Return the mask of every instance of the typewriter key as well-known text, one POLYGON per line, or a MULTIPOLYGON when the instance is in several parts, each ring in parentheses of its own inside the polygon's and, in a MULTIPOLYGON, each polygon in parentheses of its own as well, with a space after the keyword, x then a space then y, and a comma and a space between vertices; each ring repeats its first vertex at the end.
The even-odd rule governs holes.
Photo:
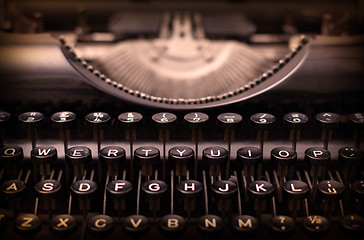
POLYGON ((364 229, 364 218, 358 215, 348 215, 344 217, 343 217, 341 221, 341 224, 344 229, 348 232, 352 234, 356 234, 363 233, 364 229))
MULTIPOLYGON (((39 146, 32 149, 31 154, 31 158, 32 160, 34 165, 39 167, 39 174, 42 176, 49 176, 51 172, 51 166, 57 159, 57 150, 55 147, 51 146, 39 146)), ((35 174, 37 173, 32 173, 35 174)))
POLYGON ((349 120, 351 124, 355 129, 354 136, 355 147, 358 148, 360 148, 360 142, 362 141, 364 124, 364 113, 354 113, 350 115, 349 116, 349 120))
POLYGON ((263 145, 264 141, 266 141, 268 137, 268 130, 272 127, 276 120, 276 119, 272 114, 266 113, 255 113, 257 114, 253 114, 250 118, 251 122, 258 132, 257 133, 257 139, 260 143, 260 148, 263 152, 263 145))
POLYGON ((124 230, 128 233, 135 235, 141 235, 145 233, 149 228, 149 219, 142 215, 132 215, 125 218, 124 219, 123 224, 124 230))
POLYGON ((158 180, 151 180, 144 183, 143 183, 141 188, 145 195, 147 202, 149 202, 149 210, 153 211, 154 213, 159 210, 160 210, 160 202, 165 192, 167 191, 168 187, 166 183, 162 181, 158 180))
POLYGON ((361 150, 356 148, 350 147, 344 147, 339 150, 339 161, 343 162, 344 163, 343 176, 344 174, 345 183, 349 184, 351 181, 356 179, 361 168, 364 164, 364 152, 361 150))
POLYGON ((209 166, 209 175, 212 177, 217 177, 222 175, 221 173, 224 168, 225 167, 229 157, 228 155, 228 151, 224 148, 218 147, 208 147, 203 150, 203 160, 205 164, 209 166))
POLYGON ((253 202, 254 206, 254 209, 257 213, 259 218, 261 218, 261 214, 266 210, 267 206, 267 201, 272 198, 274 192, 274 188, 272 184, 266 181, 262 180, 257 180, 259 181, 254 181, 249 184, 248 187, 248 192, 249 196, 253 202))
POLYGON ((234 182, 226 180, 221 180, 214 182, 211 186, 211 188, 216 198, 217 202, 218 210, 223 213, 221 214, 224 216, 226 211, 230 211, 231 209, 232 201, 233 197, 237 191, 237 186, 234 182))
POLYGON ((303 226, 306 231, 312 235, 321 235, 325 232, 330 228, 330 224, 327 218, 317 215, 310 215, 303 220, 303 226))
POLYGON ((309 192, 309 188, 307 184, 305 182, 297 180, 291 180, 284 183, 283 188, 284 192, 283 192, 288 198, 288 206, 289 210, 293 213, 293 217, 296 217, 298 209, 299 210, 300 210, 302 203, 301 203, 303 199, 307 198, 309 192))
POLYGON ((91 180, 78 180, 71 185, 71 190, 74 195, 78 198, 79 202, 79 206, 80 210, 86 212, 90 209, 91 205, 92 195, 93 197, 98 188, 97 183, 91 180))
POLYGON ((74 176, 84 176, 85 174, 85 166, 92 160, 91 151, 89 148, 82 146, 77 146, 69 148, 66 152, 66 160, 68 163, 73 165, 73 172, 74 176))
POLYGON ((232 221, 232 225, 234 230, 240 233, 248 234, 255 233, 259 226, 259 222, 258 221, 255 217, 248 215, 242 215, 235 217, 232 221))
POLYGON ((224 224, 223 219, 218 216, 214 215, 204 215, 200 217, 197 223, 198 228, 202 233, 207 234, 217 234, 221 232, 224 226, 224 224))
POLYGON ((38 196, 44 200, 45 208, 47 210, 55 210, 56 208, 56 203, 57 197, 61 194, 59 194, 62 187, 61 183, 56 180, 50 179, 45 179, 47 180, 42 180, 38 182, 35 186, 35 190, 36 190, 38 196))
POLYGON ((323 212, 330 215, 335 209, 337 205, 337 201, 339 201, 342 197, 344 190, 344 185, 337 181, 333 180, 324 180, 319 183, 318 186, 319 193, 322 199, 326 201, 323 202, 323 212))
POLYGON ((295 220, 289 216, 279 215, 274 217, 271 220, 270 226, 272 231, 279 234, 285 234, 292 233, 295 229, 295 220))
POLYGON ((190 217, 191 211, 194 211, 196 206, 196 202, 199 195, 203 189, 202 185, 199 181, 193 180, 186 180, 177 184, 176 188, 179 194, 183 199, 184 203, 184 210, 188 212, 187 213, 188 217, 190 217))
POLYGON ((18 118, 21 125, 27 129, 27 133, 28 139, 30 139, 32 143, 32 148, 35 148, 36 146, 36 142, 38 138, 38 128, 43 120, 44 120, 44 116, 42 113, 36 112, 28 112, 21 114, 18 118))
POLYGON ((37 232, 41 229, 41 220, 37 215, 31 214, 21 214, 16 218, 14 222, 14 226, 16 231, 22 234, 33 234, 37 232))
POLYGON ((299 141, 300 137, 301 129, 306 126, 309 120, 308 116, 304 114, 295 112, 291 112, 293 113, 288 113, 283 116, 283 120, 290 130, 290 139, 292 142, 292 149, 295 150, 296 148, 297 141, 299 141))
POLYGON ((257 172, 258 165, 262 162, 263 156, 262 150, 254 147, 246 147, 238 149, 237 154, 237 161, 243 170, 243 172, 244 176, 252 177, 256 176, 257 172))
POLYGON ((106 215, 98 215, 91 217, 87 222, 87 227, 89 231, 93 234, 102 235, 106 235, 110 233, 113 230, 114 226, 114 222, 112 218, 110 216, 106 215))
POLYGON ((280 186, 282 186, 284 177, 289 177, 287 178, 292 179, 294 174, 294 169, 295 163, 297 159, 297 155, 296 151, 290 148, 284 147, 276 147, 278 148, 274 148, 271 152, 271 160, 276 163, 278 168, 277 170, 277 174, 279 178, 279 182, 280 186))
POLYGON ((119 167, 124 164, 124 163, 126 159, 125 155, 125 151, 123 148, 116 146, 110 146, 103 148, 99 153, 99 159, 103 164, 107 166, 107 175, 110 176, 118 176, 119 172, 119 167))
POLYGON ((159 163, 160 159, 160 153, 158 149, 154 147, 149 146, 145 146, 143 147, 137 148, 134 153, 134 159, 141 167, 141 172, 143 176, 145 176, 149 177, 153 175, 154 169, 155 168, 156 168, 159 163))
POLYGON ((21 162, 22 162, 24 157, 23 150, 20 146, 14 145, 8 145, 10 146, 5 146, 1 148, 0 149, 0 159, 1 163, 5 165, 5 169, 8 176, 13 178, 17 176, 19 167, 21 162))
POLYGON ((4 129, 7 124, 7 123, 11 117, 11 114, 7 112, 1 111, 0 112, 0 147, 4 146, 3 145, 4 133, 4 129))
POLYGON ((75 218, 73 216, 65 214, 61 214, 61 215, 54 215, 50 222, 50 227, 51 231, 58 235, 64 236, 72 234, 74 232, 75 232, 77 226, 77 222, 75 218))
POLYGON ((175 236, 176 235, 180 234, 185 230, 186 226, 186 222, 184 218, 178 215, 165 215, 167 216, 163 216, 160 221, 160 227, 161 231, 167 235, 175 236))
POLYGON ((179 177, 186 176, 187 174, 188 167, 191 166, 194 160, 194 152, 191 148, 184 146, 176 146, 178 147, 174 147, 169 150, 169 160, 175 167, 175 175, 179 177))
POLYGON ((133 188, 132 184, 128 181, 124 180, 114 180, 110 182, 109 182, 106 188, 107 191, 112 198, 114 203, 114 209, 118 211, 127 209, 126 208, 126 203, 129 197, 133 188))
POLYGON ((337 127, 338 127, 340 121, 340 117, 338 114, 334 113, 327 112, 323 112, 316 115, 316 121, 318 124, 318 126, 322 128, 322 133, 321 138, 323 141, 323 148, 328 149, 328 144, 332 137, 333 129, 337 127))

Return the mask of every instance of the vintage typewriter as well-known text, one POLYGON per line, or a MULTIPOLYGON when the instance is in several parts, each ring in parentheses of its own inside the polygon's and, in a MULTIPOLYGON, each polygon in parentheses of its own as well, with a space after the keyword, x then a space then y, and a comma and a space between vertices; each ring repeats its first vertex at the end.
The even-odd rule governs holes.
POLYGON ((364 1, 161 1, 81 1, 17 1, 1 1, 0 71, 0 239, 272 239, 363 239, 364 156, 363 147, 364 105, 364 1))

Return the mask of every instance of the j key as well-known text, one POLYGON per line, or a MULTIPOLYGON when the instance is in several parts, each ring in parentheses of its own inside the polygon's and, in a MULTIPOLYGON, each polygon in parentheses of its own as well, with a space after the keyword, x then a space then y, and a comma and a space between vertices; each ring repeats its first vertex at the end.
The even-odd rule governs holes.
POLYGON ((31 158, 34 164, 39 167, 39 174, 42 176, 49 176, 51 172, 51 166, 57 159, 57 150, 55 147, 51 146, 36 146, 31 152, 31 158))
POLYGON ((75 232, 77 226, 77 222, 75 218, 73 216, 65 214, 60 214, 62 215, 57 215, 53 216, 50 223, 50 227, 51 231, 58 235, 64 236, 72 234, 74 232, 75 232))
POLYGON ((119 211, 120 210, 125 210, 126 208, 126 202, 130 196, 131 193, 133 188, 132 184, 128 181, 124 180, 114 180, 110 182, 109 182, 106 188, 107 191, 112 198, 114 202, 114 209, 119 211))
POLYGON ((332 137, 332 133, 333 129, 337 127, 340 121, 340 117, 338 114, 334 113, 327 112, 323 112, 316 115, 316 120, 318 124, 322 129, 322 134, 321 138, 323 141, 323 148, 327 149, 328 148, 328 144, 332 137))
POLYGON ((221 232, 224 226, 224 224, 223 219, 218 216, 214 215, 202 215, 198 220, 197 225, 199 230, 204 234, 210 235, 211 234, 217 234, 221 232))
POLYGON ((231 198, 232 200, 234 195, 237 191, 237 185, 233 182, 226 180, 215 181, 211 186, 211 188, 214 194, 217 199, 218 205, 218 210, 222 212, 224 214, 225 211, 229 211, 231 208, 231 203, 232 205, 231 198))
POLYGON ((79 202, 79 206, 80 210, 87 211, 90 209, 91 205, 92 196, 95 194, 98 188, 97 183, 91 180, 78 180, 71 185, 71 190, 74 195, 78 198, 79 202))
POLYGON ((22 234, 33 234, 39 231, 41 227, 41 220, 37 215, 31 214, 21 214, 16 218, 14 222, 14 226, 16 231, 22 234))
POLYGON ((41 123, 44 119, 44 115, 42 113, 36 112, 28 112, 21 114, 18 118, 21 125, 27 129, 28 140, 29 139, 30 139, 32 143, 32 147, 33 149, 36 145, 36 143, 38 136, 38 132, 37 128, 39 127, 41 123))
POLYGON ((288 216, 279 215, 272 218, 270 226, 273 231, 274 232, 280 234, 285 234, 292 233, 295 229, 295 220, 292 218, 288 216))
POLYGON ((160 227, 161 231, 167 235, 172 236, 180 234, 184 232, 186 228, 186 222, 184 218, 178 215, 165 215, 167 216, 163 216, 160 221, 160 227))
POLYGON ((191 148, 184 146, 176 146, 178 147, 174 147, 169 150, 169 160, 175 167, 176 176, 186 176, 187 172, 188 166, 191 166, 194 160, 194 152, 191 148))
POLYGON ((203 150, 203 160, 209 167, 209 175, 214 177, 221 176, 221 170, 222 172, 221 166, 225 166, 228 160, 228 152, 226 149, 219 147, 208 147, 203 150))
POLYGON ((71 164, 73 165, 73 172, 74 176, 84 176, 85 172, 85 165, 89 163, 92 160, 91 151, 89 148, 82 146, 77 146, 69 148, 66 152, 66 161, 71 164))
POLYGON ((362 234, 364 230, 364 218, 358 215, 348 215, 344 217, 343 217, 341 221, 341 226, 348 232, 352 234, 362 234))
POLYGON ((304 228, 310 235, 315 236, 319 236, 328 231, 330 227, 330 223, 329 223, 328 219, 322 216, 316 215, 310 215, 303 220, 303 224, 302 222, 304 228))
POLYGON ((154 167, 158 165, 160 160, 160 153, 158 149, 154 147, 149 146, 145 146, 143 147, 137 148, 134 153, 134 159, 140 166, 141 164, 141 171, 143 176, 151 176, 153 175, 154 167))
POLYGON ((114 223, 113 219, 109 216, 105 215, 98 215, 91 217, 87 222, 87 227, 89 231, 93 234, 102 235, 106 235, 110 233, 113 229, 114 227, 114 223))
POLYGON ((126 232, 127 232, 134 235, 141 235, 145 233, 149 228, 149 219, 142 215, 132 215, 127 217, 125 217, 123 222, 123 226, 126 232))
POLYGON ((240 233, 242 233, 247 234, 256 232, 259 226, 259 222, 258 221, 255 217, 248 215, 242 215, 235 217, 232 221, 232 225, 234 230, 240 233))
POLYGON ((242 168, 243 170, 244 176, 256 176, 257 172, 257 168, 260 163, 262 162, 263 156, 262 150, 254 147, 243 147, 245 148, 240 148, 237 152, 237 160, 239 164, 242 168))
POLYGON ((119 172, 119 166, 123 164, 124 164, 125 160, 126 160, 125 151, 123 148, 116 146, 110 146, 103 148, 99 153, 99 158, 102 163, 107 166, 107 175, 112 176, 117 176, 119 172))
POLYGON ((0 148, 0 157, 1 163, 5 164, 6 174, 10 177, 15 177, 18 173, 18 169, 24 157, 23 150, 20 146, 14 145, 10 145, 12 146, 5 146, 0 148))
POLYGON ((3 111, 0 111, 0 147, 3 146, 4 131, 3 130, 7 124, 7 123, 10 119, 11 118, 11 114, 7 112, 3 111))

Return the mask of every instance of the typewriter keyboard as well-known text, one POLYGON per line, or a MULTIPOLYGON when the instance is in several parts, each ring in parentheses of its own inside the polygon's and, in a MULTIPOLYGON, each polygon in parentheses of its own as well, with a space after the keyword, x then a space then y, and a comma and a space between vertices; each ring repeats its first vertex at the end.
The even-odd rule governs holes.
POLYGON ((364 186, 364 154, 361 143, 363 134, 364 113, 341 114, 326 112, 311 113, 287 112, 282 114, 266 113, 254 113, 247 115, 225 112, 211 114, 198 112, 174 113, 167 112, 145 113, 130 112, 111 114, 104 112, 80 112, 44 112, 0 113, 1 148, 0 189, 0 239, 199 239, 363 239, 364 221, 363 210, 364 186))

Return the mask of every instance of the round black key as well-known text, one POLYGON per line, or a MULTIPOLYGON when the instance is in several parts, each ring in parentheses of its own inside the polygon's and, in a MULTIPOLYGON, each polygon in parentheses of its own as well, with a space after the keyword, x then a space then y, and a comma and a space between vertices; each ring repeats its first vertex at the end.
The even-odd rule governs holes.
POLYGON ((178 183, 176 187, 178 192, 185 198, 196 198, 203 189, 202 185, 199 181, 193 180, 185 180, 179 183, 178 183))
POLYGON ((339 160, 343 162, 345 162, 345 164, 352 165, 359 165, 363 163, 364 161, 364 152, 361 150, 356 148, 348 147, 344 147, 339 150, 339 160))
POLYGON ((327 200, 336 200, 340 198, 341 198, 342 195, 344 190, 344 185, 337 181, 333 180, 323 180, 325 181, 321 181, 318 185, 318 188, 319 192, 322 197, 323 198, 327 200))
POLYGON ((364 218, 358 215, 347 215, 341 219, 341 226, 347 231, 351 233, 362 233, 364 230, 364 218))
POLYGON ((38 182, 35 186, 35 189, 38 195, 44 197, 54 197, 60 191, 62 187, 61 183, 56 180, 50 179, 45 179, 47 180, 42 180, 38 182))
POLYGON ((120 198, 124 198, 132 191, 133 187, 132 183, 128 182, 130 181, 122 180, 114 180, 110 182, 109 182, 106 189, 113 197, 120 198))
POLYGON ((237 159, 238 163, 242 166, 247 165, 253 165, 257 166, 258 164, 262 162, 263 156, 263 154, 261 150, 257 148, 253 147, 244 147, 237 150, 237 159))
POLYGON ((234 182, 226 180, 221 180, 214 182, 211 186, 211 188, 215 195, 220 198, 223 199, 231 198, 237 190, 237 186, 234 182))
POLYGON ((76 118, 76 114, 72 112, 64 111, 63 112, 59 112, 55 113, 51 116, 51 119, 57 126, 65 128, 70 127, 73 122, 74 122, 76 118))
POLYGON ((158 198, 162 195, 167 191, 168 187, 166 183, 160 180, 151 180, 142 184, 142 190, 147 196, 148 197, 154 198, 158 198))
POLYGON ((53 216, 50 222, 50 227, 51 231, 58 235, 62 235, 63 236, 68 235, 72 233, 76 230, 77 225, 77 221, 76 220, 73 216, 65 214, 60 214, 62 215, 57 215, 53 216))
POLYGON ((14 222, 14 226, 16 231, 22 234, 33 234, 40 230, 41 226, 41 220, 37 215, 31 214, 21 214, 16 218, 14 222))
POLYGON ((250 119, 254 126, 258 129, 265 130, 272 126, 275 123, 276 119, 272 114, 266 113, 256 113, 251 116, 250 119))
POLYGON ((31 159, 37 164, 50 164, 56 161, 57 159, 57 150, 55 147, 51 146, 38 146, 31 150, 31 159))
POLYGON ((202 233, 209 234, 214 234, 218 233, 223 229, 224 225, 223 219, 221 217, 214 215, 203 215, 198 219, 198 223, 197 224, 198 228, 202 233))
POLYGON ((259 181, 254 181, 249 184, 248 188, 248 192, 250 196, 254 199, 267 199, 273 196, 274 188, 272 184, 266 181, 262 180, 257 180, 259 181))
POLYGON ((340 117, 338 114, 334 113, 327 112, 323 112, 316 115, 316 120, 321 127, 328 128, 332 128, 337 126, 340 121, 340 117))
POLYGON ((110 216, 106 215, 96 215, 87 220, 87 227, 90 232, 94 234, 103 235, 110 233, 113 230, 114 226, 114 222, 112 218, 110 216))
POLYGON ((126 112, 119 115, 118 118, 119 121, 122 126, 128 129, 132 129, 137 127, 142 121, 143 117, 140 113, 134 112, 126 112))
POLYGON ((288 198, 293 199, 303 199, 307 197, 309 192, 309 188, 307 184, 305 182, 297 180, 289 180, 291 181, 287 181, 283 186, 283 189, 286 194, 287 194, 288 198))
POLYGON ((290 233, 294 231, 295 229, 295 220, 289 216, 279 215, 272 218, 270 226, 273 231, 277 233, 290 233))
POLYGON ((349 121, 357 126, 359 126, 363 127, 364 125, 364 113, 354 113, 349 115, 349 121))
POLYGON ((172 126, 175 122, 177 120, 177 116, 171 113, 165 112, 160 112, 162 113, 157 113, 152 116, 152 118, 153 122, 157 124, 159 128, 168 128, 172 126))
POLYGON ((242 116, 238 114, 234 113, 223 113, 219 115, 218 115, 217 119, 219 125, 227 129, 234 129, 236 128, 241 124, 242 120, 242 116))
POLYGON ((193 162, 194 158, 194 152, 191 148, 184 146, 176 146, 178 147, 174 147, 169 150, 169 160, 171 163, 189 164, 193 162))
POLYGON ((305 230, 312 234, 320 234, 325 232, 330 228, 330 224, 327 218, 317 215, 310 215, 303 220, 303 226, 305 230))
POLYGON ((364 180, 359 180, 355 181, 355 182, 351 184, 352 190, 354 194, 356 197, 356 198, 360 199, 364 199, 364 180))
POLYGON ((2 211, 0 211, 0 230, 1 230, 6 227, 8 219, 7 218, 6 214, 2 211))
POLYGON ((111 118, 109 114, 108 113, 100 112, 94 112, 87 115, 86 115, 85 119, 87 123, 91 126, 99 128, 101 128, 107 125, 111 118))
POLYGON ((140 164, 148 163, 153 164, 158 164, 160 159, 160 153, 158 149, 154 147, 149 146, 145 146, 143 147, 137 148, 134 152, 134 159, 140 164))
POLYGON ((67 148, 66 155, 66 160, 74 165, 85 164, 91 161, 92 158, 91 151, 89 148, 82 146, 76 146, 68 149, 67 148))
POLYGON ((91 180, 78 180, 71 185, 71 189, 73 193, 74 194, 78 197, 83 198, 90 198, 97 190, 97 183, 91 180))
POLYGON ((309 162, 311 165, 312 166, 327 166, 331 158, 331 155, 329 151, 323 148, 317 147, 313 147, 311 148, 306 149, 305 154, 305 161, 309 162))
POLYGON ((241 233, 253 233, 257 230, 259 226, 259 222, 258 221, 255 217, 248 215, 241 215, 234 218, 233 217, 232 223, 233 229, 241 233))
POLYGON ((6 164, 18 164, 22 161, 24 157, 23 150, 20 146, 15 145, 11 145, 9 146, 5 146, 0 148, 0 156, 1 162, 5 163, 6 164))
POLYGON ((132 215, 125 218, 124 217, 123 225, 124 229, 129 233, 135 234, 139 235, 144 233, 148 230, 149 226, 149 219, 142 215, 132 215))
POLYGON ((276 147, 278 148, 274 148, 271 152, 271 160, 275 161, 279 164, 277 165, 285 166, 294 164, 297 158, 297 153, 293 149, 285 147, 276 147))
POLYGON ((295 112, 291 112, 284 115, 283 118, 284 123, 287 124, 288 127, 292 129, 300 129, 306 125, 308 123, 309 119, 307 115, 300 113, 295 112))
POLYGON ((1 188, 1 190, 6 196, 11 197, 19 197, 23 194, 26 187, 25 182, 21 180, 13 179, 15 180, 8 180, 2 183, 1 188))
POLYGON ((221 163, 221 164, 226 163, 226 162, 228 159, 228 152, 225 148, 219 147, 208 147, 203 150, 203 159, 205 163, 211 164, 212 162, 221 163))
POLYGON ((168 235, 172 235, 181 234, 186 228, 186 222, 184 218, 178 215, 165 215, 167 216, 163 216, 160 220, 160 228, 162 232, 168 235))
POLYGON ((1 126, 5 123, 11 118, 11 114, 7 112, 3 111, 0 111, 0 126, 1 126))
POLYGON ((200 128, 205 124, 206 124, 209 118, 207 114, 199 112, 191 112, 193 113, 189 113, 184 116, 184 121, 189 124, 192 128, 200 128))
POLYGON ((44 116, 42 113, 38 112, 28 112, 21 114, 18 118, 21 124, 28 127, 38 127, 40 123, 40 122, 44 120, 44 116))
POLYGON ((116 146, 109 146, 100 150, 99 157, 99 159, 107 164, 109 163, 112 164, 124 164, 122 163, 126 160, 125 151, 123 148, 116 146))

